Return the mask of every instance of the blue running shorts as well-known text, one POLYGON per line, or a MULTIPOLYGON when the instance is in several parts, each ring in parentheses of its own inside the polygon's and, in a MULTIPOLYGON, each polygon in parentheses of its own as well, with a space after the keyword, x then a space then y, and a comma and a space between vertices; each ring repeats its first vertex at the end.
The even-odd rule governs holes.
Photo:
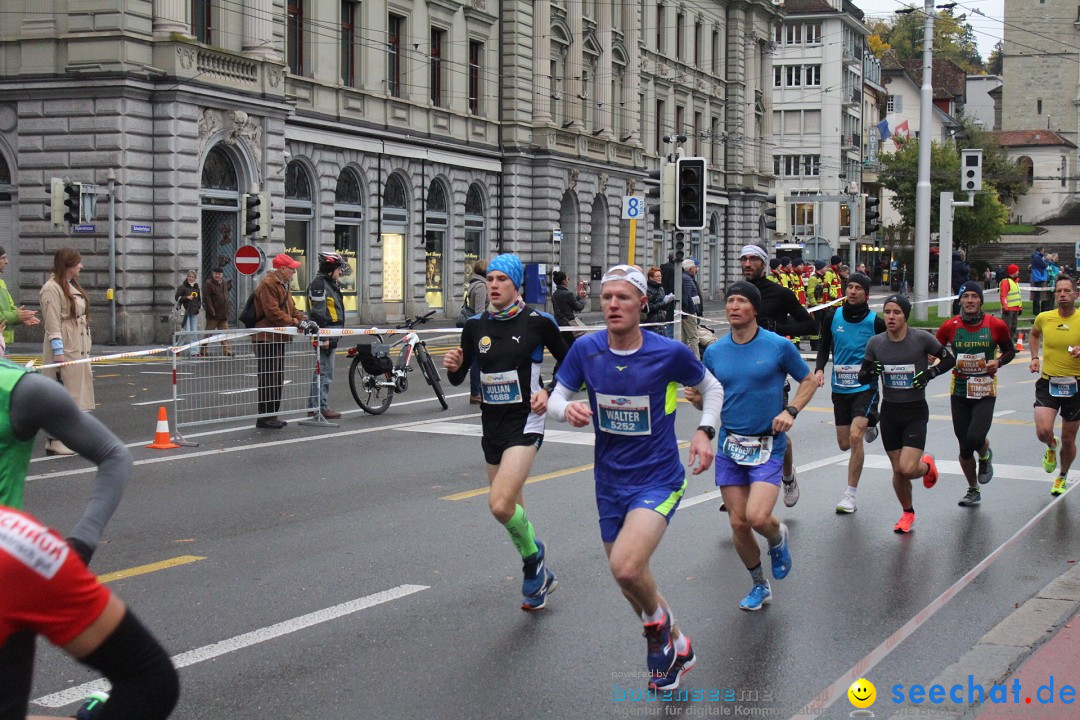
POLYGON ((671 484, 658 486, 626 488, 612 487, 598 487, 596 497, 602 541, 607 544, 615 541, 629 511, 639 508, 645 508, 655 511, 665 518, 669 524, 680 503, 688 482, 683 478, 671 484))
POLYGON ((715 482, 718 487, 729 486, 748 486, 755 482, 764 482, 779 486, 782 478, 783 452, 774 454, 763 465, 749 466, 740 465, 726 455, 718 453, 715 458, 716 477, 715 482))

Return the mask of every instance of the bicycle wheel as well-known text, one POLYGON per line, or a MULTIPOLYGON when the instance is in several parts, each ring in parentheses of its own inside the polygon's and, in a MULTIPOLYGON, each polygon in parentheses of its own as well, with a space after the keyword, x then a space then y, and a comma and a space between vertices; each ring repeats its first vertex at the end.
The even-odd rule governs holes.
POLYGON ((353 358, 349 373, 349 384, 352 395, 360 408, 370 414, 376 415, 381 414, 387 410, 393 399, 393 386, 380 385, 379 382, 391 382, 393 377, 388 373, 381 375, 373 375, 366 372, 358 356, 353 358))
POLYGON ((429 385, 431 385, 443 409, 448 409, 439 374, 430 355, 425 346, 421 345, 417 347, 417 357, 419 366, 429 385))

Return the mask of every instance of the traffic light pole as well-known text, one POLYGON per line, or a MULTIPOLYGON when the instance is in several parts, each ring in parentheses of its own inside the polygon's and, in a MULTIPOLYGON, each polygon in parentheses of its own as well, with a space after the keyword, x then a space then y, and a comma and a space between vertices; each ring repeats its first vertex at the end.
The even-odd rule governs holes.
POLYGON ((939 202, 939 272, 938 293, 939 297, 949 296, 950 299, 941 301, 938 305, 938 319, 951 317, 951 306, 953 234, 954 207, 974 207, 975 192, 968 192, 968 200, 964 202, 954 202, 954 192, 941 192, 939 202))

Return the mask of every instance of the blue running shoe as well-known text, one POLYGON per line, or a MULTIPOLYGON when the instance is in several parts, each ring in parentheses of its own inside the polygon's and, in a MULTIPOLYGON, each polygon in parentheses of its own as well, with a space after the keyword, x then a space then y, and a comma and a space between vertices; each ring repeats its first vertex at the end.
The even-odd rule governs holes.
POLYGON ((790 571, 792 564, 792 560, 788 546, 788 530, 785 524, 780 523, 781 541, 779 545, 769 548, 769 553, 772 563, 772 573, 774 578, 779 580, 785 578, 790 571))
POLYGON ((523 559, 523 574, 522 595, 527 598, 538 594, 543 588, 547 579, 544 572, 545 546, 540 540, 536 540, 537 553, 523 559))
POLYGON ((649 684, 649 690, 672 690, 678 688, 683 674, 693 668, 696 663, 696 655, 692 648, 689 637, 684 635, 688 644, 686 653, 676 655, 675 661, 664 677, 650 677, 649 684))
POLYGON ((534 611, 542 609, 546 606, 547 597, 554 592, 558 585, 558 581, 555 575, 549 570, 545 568, 542 570, 543 578, 543 583, 539 591, 533 595, 524 597, 521 606, 522 610, 529 611, 534 611))
POLYGON ((671 628, 670 617, 665 610, 661 621, 644 625, 643 635, 647 640, 647 664, 651 679, 667 678, 669 672, 673 667, 676 661, 676 654, 671 636, 671 628))
POLYGON ((763 606, 771 603, 771 588, 767 581, 763 584, 755 584, 750 592, 740 603, 740 609, 750 611, 756 611, 762 609, 763 606))

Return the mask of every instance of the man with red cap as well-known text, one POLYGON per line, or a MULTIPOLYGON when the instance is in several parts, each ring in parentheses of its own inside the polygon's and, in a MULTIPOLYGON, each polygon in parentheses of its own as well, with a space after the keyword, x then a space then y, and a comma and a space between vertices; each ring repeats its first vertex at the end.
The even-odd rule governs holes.
MULTIPOLYGON (((301 332, 312 334, 318 333, 318 325, 296 309, 290 288, 296 270, 302 264, 284 252, 280 253, 272 260, 273 270, 267 273, 254 292, 255 328, 297 327, 301 332)), ((285 346, 289 339, 288 335, 271 332, 260 332, 253 337, 253 345, 256 358, 258 385, 258 413, 257 428, 281 429, 286 426, 286 422, 278 419, 277 414, 280 406, 284 375, 284 362, 285 346)))
POLYGON ((1019 278, 1020 268, 1015 264, 1010 264, 1007 268, 1005 278, 1001 281, 999 289, 1002 317, 1009 329, 1012 342, 1015 343, 1017 339, 1017 322, 1022 310, 1022 298, 1019 286, 1019 278))

